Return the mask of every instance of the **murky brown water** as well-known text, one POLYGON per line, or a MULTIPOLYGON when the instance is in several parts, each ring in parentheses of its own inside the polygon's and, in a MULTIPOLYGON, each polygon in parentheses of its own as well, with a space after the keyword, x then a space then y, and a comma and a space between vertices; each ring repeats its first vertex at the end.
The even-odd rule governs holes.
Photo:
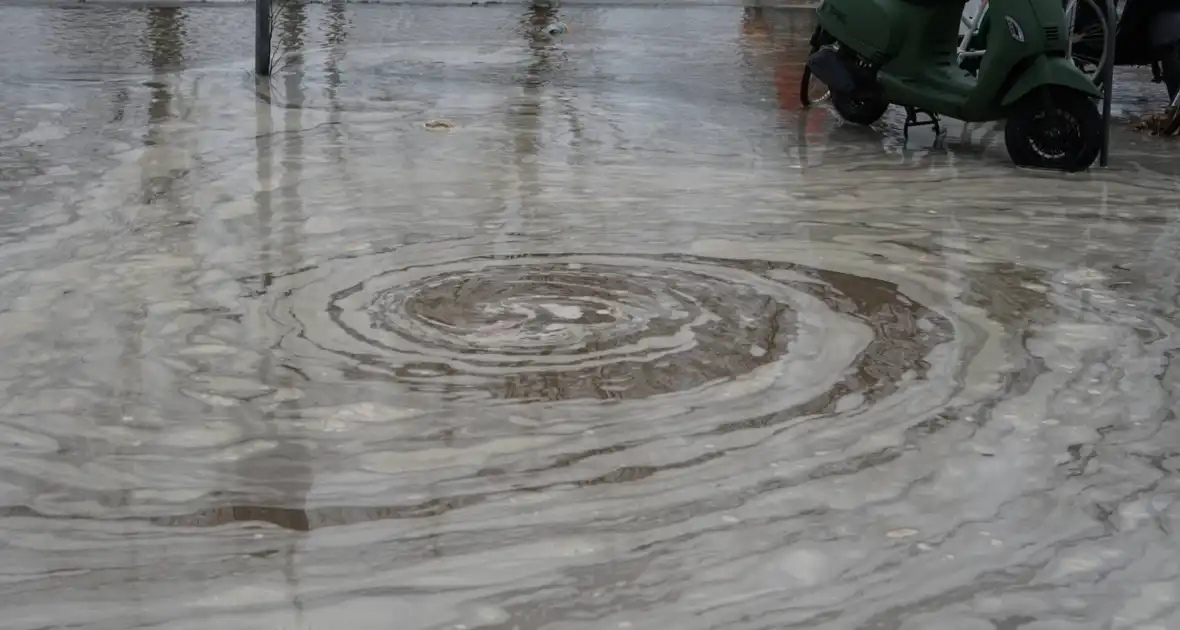
MULTIPOLYGON (((249 8, 73 9, 0 6, 0 104, 5 112, 0 147, 0 628, 328 628, 487 629, 1160 630, 1179 628, 1180 425, 1176 423, 1180 245, 1176 145, 1118 129, 1111 169, 1076 176, 1014 171, 990 127, 953 125, 943 148, 918 130, 904 149, 895 120, 875 131, 844 128, 823 109, 800 113, 794 102, 808 16, 774 11, 744 21, 741 8, 561 8, 571 31, 553 43, 532 39, 521 7, 307 7, 282 20, 279 36, 309 52, 262 91, 249 79, 249 8), (431 118, 454 123, 446 133, 423 128, 431 118)), ((1117 108, 1126 115, 1156 101, 1125 72, 1117 108)))

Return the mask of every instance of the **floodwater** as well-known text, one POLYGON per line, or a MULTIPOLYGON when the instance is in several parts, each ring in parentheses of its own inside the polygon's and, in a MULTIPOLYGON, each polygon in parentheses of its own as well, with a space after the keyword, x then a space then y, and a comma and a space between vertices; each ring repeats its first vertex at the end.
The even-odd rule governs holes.
POLYGON ((920 129, 903 145, 895 116, 873 131, 843 127, 823 108, 801 113, 794 100, 809 15, 728 7, 627 8, 569 4, 555 13, 570 29, 556 40, 537 39, 524 7, 309 6, 283 15, 276 36, 296 53, 267 86, 250 80, 250 8, 0 7, 0 425, 0 628, 441 629, 1173 630, 1180 627, 1180 443, 1177 315, 1180 255, 1176 144, 1130 132, 1124 117, 1158 103, 1160 89, 1122 73, 1111 168, 1073 176, 1012 169, 992 127, 951 124, 944 143, 920 129))

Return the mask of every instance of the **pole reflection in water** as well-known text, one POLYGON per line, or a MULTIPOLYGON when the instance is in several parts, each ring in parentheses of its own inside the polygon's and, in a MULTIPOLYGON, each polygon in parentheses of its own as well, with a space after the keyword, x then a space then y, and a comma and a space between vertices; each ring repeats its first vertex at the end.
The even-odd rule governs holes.
MULTIPOLYGON (((300 1, 284 3, 277 17, 277 45, 284 58, 276 64, 276 76, 266 77, 263 89, 273 95, 273 81, 282 81, 283 126, 280 134, 273 130, 273 98, 259 100, 257 141, 259 182, 257 197, 259 216, 263 291, 267 288, 276 274, 282 274, 297 266, 302 259, 299 230, 304 221, 300 189, 303 160, 302 110, 305 99, 302 48, 307 26, 307 6, 300 1), (281 159, 277 182, 272 167, 276 153, 281 159)), ((242 497, 250 502, 229 507, 224 516, 229 521, 255 521, 268 522, 293 532, 309 532, 313 527, 306 509, 307 498, 314 485, 313 455, 306 444, 293 436, 272 411, 266 411, 262 419, 265 440, 274 447, 247 455, 237 462, 233 475, 238 481, 263 490, 261 495, 242 497)), ((303 605, 299 591, 298 548, 302 536, 277 535, 275 552, 282 560, 282 571, 289 589, 297 624, 302 617, 303 605)), ((259 365, 259 381, 285 391, 296 391, 294 377, 288 370, 278 369, 272 353, 265 353, 259 365)), ((298 406, 298 399, 279 403, 279 411, 290 411, 298 406)), ((274 323, 263 319, 255 323, 268 329, 274 323)))
POLYGON ((512 103, 509 112, 509 126, 514 135, 514 163, 518 176, 518 196, 522 218, 527 218, 535 209, 535 201, 541 190, 539 168, 543 143, 541 127, 542 115, 542 101, 545 95, 544 87, 549 83, 553 71, 551 59, 553 44, 544 32, 545 27, 555 19, 555 11, 547 4, 534 4, 526 13, 522 22, 523 32, 531 52, 532 60, 521 75, 519 98, 512 103))
POLYGON ((349 128, 340 98, 341 91, 344 87, 344 79, 340 66, 346 54, 349 32, 351 23, 344 0, 334 0, 325 7, 323 28, 328 49, 324 63, 324 71, 325 91, 328 103, 328 122, 323 131, 327 140, 326 152, 331 162, 338 167, 341 180, 344 184, 345 193, 355 206, 360 204, 357 186, 352 173, 347 146, 349 128))
MULTIPOLYGON (((161 230, 177 230, 176 253, 180 259, 192 260, 191 209, 185 189, 189 186, 190 163, 195 150, 190 139, 173 128, 179 112, 172 72, 184 59, 185 16, 182 9, 167 7, 153 7, 146 10, 142 51, 152 72, 151 77, 142 84, 147 87, 147 126, 142 138, 143 151, 138 161, 139 179, 139 205, 132 205, 126 221, 159 225, 161 230)), ((142 417, 141 411, 162 408, 177 385, 166 372, 152 369, 148 361, 146 331, 164 324, 148 315, 148 306, 162 298, 152 293, 153 283, 121 282, 124 293, 121 308, 126 319, 117 328, 123 346, 115 367, 119 418, 142 417)), ((129 88, 116 90, 116 120, 123 119, 128 108, 132 107, 129 88)), ((126 548, 128 567, 145 565, 139 545, 130 545, 126 548)), ((134 492, 129 489, 119 493, 125 505, 134 505, 134 492)), ((142 474, 129 459, 126 472, 136 476, 142 474)), ((185 269, 177 269, 173 280, 179 284, 185 269)), ((141 589, 136 588, 133 598, 144 599, 141 589)))
MULTIPOLYGON (((527 233, 530 220, 534 214, 542 211, 538 200, 542 193, 541 172, 544 145, 542 127, 542 104, 546 96, 546 88, 552 79, 555 45, 546 30, 547 26, 557 21, 557 12, 549 1, 532 2, 521 22, 522 32, 531 52, 532 58, 521 76, 518 98, 510 106, 508 123, 514 138, 513 161, 518 181, 516 197, 519 223, 514 232, 527 233)), ((520 395, 522 390, 536 392, 549 399, 558 400, 563 398, 560 375, 538 372, 533 375, 506 381, 504 396, 509 397, 520 395)))
MULTIPOLYGON (((300 187, 303 159, 302 116, 304 71, 300 54, 307 23, 306 7, 300 3, 287 6, 278 14, 277 42, 286 55, 274 77, 255 77, 255 169, 256 177, 255 206, 261 271, 255 277, 257 286, 245 287, 252 290, 267 290, 276 276, 298 265, 303 258, 299 228, 304 221, 300 187), (274 108, 282 108, 282 128, 275 129, 274 108)), ((251 436, 253 447, 226 463, 223 478, 232 484, 218 491, 219 506, 163 521, 172 526, 210 526, 234 523, 268 523, 282 529, 258 535, 273 539, 269 549, 253 553, 260 559, 275 557, 288 586, 297 624, 302 614, 296 558, 301 535, 315 529, 305 505, 314 484, 313 454, 274 414, 292 412, 299 407, 297 395, 278 403, 275 410, 262 412, 256 435, 251 436)), ((285 392, 298 392, 295 376, 275 364, 273 355, 265 352, 258 364, 257 382, 285 392)), ((273 321, 261 316, 245 323, 263 336, 273 327, 273 321)))

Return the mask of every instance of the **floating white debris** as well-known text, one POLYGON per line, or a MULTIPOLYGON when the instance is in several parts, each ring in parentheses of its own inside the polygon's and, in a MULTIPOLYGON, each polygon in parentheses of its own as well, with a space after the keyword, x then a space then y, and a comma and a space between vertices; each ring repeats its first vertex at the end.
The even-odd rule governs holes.
POLYGON ((566 320, 577 320, 583 318, 583 311, 580 307, 573 305, 551 304, 543 304, 540 306, 557 317, 566 320))
POLYGON ((455 129, 455 124, 450 121, 442 119, 432 119, 423 123, 424 128, 431 131, 449 131, 455 129))

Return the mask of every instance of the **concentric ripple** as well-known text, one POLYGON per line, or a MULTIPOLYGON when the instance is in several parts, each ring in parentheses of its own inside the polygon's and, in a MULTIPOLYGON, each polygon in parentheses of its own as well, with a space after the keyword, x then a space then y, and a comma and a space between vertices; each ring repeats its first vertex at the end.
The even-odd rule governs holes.
POLYGON ((825 405, 851 391, 864 398, 892 391, 899 382, 924 370, 923 358, 937 345, 953 337, 948 319, 902 295, 888 282, 790 264, 674 255, 551 254, 502 256, 474 255, 410 264, 416 257, 401 251, 336 261, 301 274, 323 274, 319 280, 282 293, 278 311, 289 313, 300 334, 288 337, 284 345, 302 359, 314 358, 322 369, 328 351, 344 379, 384 381, 451 399, 576 400, 635 399, 728 386, 747 379, 781 379, 813 395, 792 402, 825 405), (390 268, 377 261, 403 261, 390 268))

